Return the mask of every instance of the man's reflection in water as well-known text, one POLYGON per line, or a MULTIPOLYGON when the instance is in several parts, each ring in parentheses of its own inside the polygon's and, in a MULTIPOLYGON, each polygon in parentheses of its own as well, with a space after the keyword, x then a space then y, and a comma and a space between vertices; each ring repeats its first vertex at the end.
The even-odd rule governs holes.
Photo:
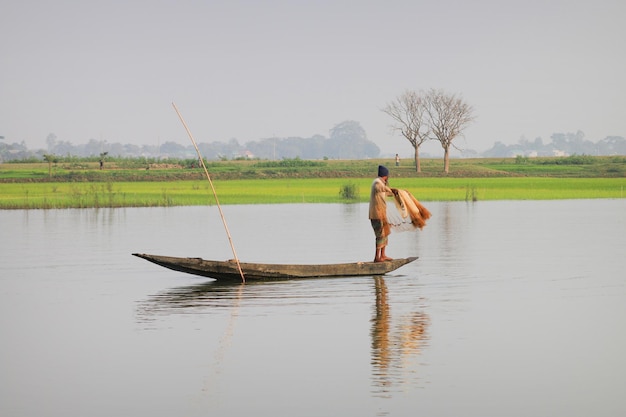
POLYGON ((405 376, 414 373, 415 369, 410 369, 411 360, 418 356, 421 350, 426 344, 428 339, 427 328, 429 324, 429 316, 422 311, 413 312, 397 317, 392 317, 388 299, 388 291, 383 277, 375 277, 375 293, 376 299, 375 310, 372 322, 372 378, 375 393, 385 396, 389 396, 394 387, 410 382, 405 376))

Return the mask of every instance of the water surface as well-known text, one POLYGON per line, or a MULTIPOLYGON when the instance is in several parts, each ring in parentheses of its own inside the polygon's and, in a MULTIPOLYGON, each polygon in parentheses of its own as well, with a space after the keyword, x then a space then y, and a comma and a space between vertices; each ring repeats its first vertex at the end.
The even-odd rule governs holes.
MULTIPOLYGON (((0 370, 0 416, 82 416, 139 415, 162 416, 390 415, 493 416, 617 416, 626 412, 625 388, 626 268, 626 204, 624 200, 575 200, 571 201, 526 201, 427 203, 434 216, 423 231, 391 235, 388 255, 399 257, 418 255, 420 259, 386 276, 222 285, 209 280, 168 270, 129 255, 136 252, 225 260, 233 257, 216 207, 25 211, 0 211, 0 370)), ((225 206, 224 211, 237 253, 244 261, 298 263, 350 262, 374 258, 373 239, 365 205, 311 205, 225 206)))

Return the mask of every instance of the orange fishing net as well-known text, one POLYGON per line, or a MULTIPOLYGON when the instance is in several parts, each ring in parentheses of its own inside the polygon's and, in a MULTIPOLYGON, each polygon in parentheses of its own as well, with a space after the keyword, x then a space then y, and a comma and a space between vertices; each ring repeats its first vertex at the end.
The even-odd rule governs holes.
POLYGON ((431 217, 431 213, 407 190, 398 189, 398 194, 394 196, 395 210, 388 206, 387 217, 392 230, 397 231, 415 230, 417 228, 421 229, 426 225, 426 221, 431 217))

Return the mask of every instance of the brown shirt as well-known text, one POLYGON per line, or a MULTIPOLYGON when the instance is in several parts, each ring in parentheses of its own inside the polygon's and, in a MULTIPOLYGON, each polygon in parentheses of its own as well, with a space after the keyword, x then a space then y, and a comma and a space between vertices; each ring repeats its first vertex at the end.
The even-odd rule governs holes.
POLYGON ((385 198, 393 195, 392 190, 386 185, 381 177, 377 177, 373 182, 371 187, 371 191, 369 207, 369 219, 373 219, 386 220, 386 203, 385 198))

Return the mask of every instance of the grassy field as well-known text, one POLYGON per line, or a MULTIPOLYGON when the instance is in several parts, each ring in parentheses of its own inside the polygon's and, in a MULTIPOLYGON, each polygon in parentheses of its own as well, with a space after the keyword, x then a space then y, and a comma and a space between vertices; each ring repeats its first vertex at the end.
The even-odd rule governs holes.
MULTIPOLYGON (((519 176, 565 178, 624 178, 626 174, 626 156, 597 157, 575 156, 555 158, 496 158, 452 159, 449 174, 442 173, 443 164, 441 159, 421 159, 422 173, 416 173, 413 161, 404 159, 398 168, 390 159, 364 160, 327 160, 313 161, 294 159, 275 161, 244 160, 207 162, 208 169, 214 180, 285 178, 368 178, 375 174, 378 163, 389 167, 393 178, 423 178, 514 177, 519 176)), ((13 182, 152 181, 185 180, 204 179, 204 174, 195 160, 180 160, 157 163, 145 161, 140 158, 131 159, 117 158, 106 162, 103 170, 98 170, 98 162, 78 160, 68 157, 50 165, 46 163, 0 163, 0 183, 13 182)))
MULTIPOLYGON (((391 186, 407 189, 422 201, 471 201, 490 200, 612 198, 623 198, 626 185, 626 157, 579 157, 579 159, 550 159, 529 161, 516 159, 466 159, 453 161, 451 175, 441 175, 441 160, 422 160, 423 173, 416 173, 414 167, 405 162, 398 168, 389 160, 349 161, 226 161, 209 163, 209 169, 221 204, 334 203, 368 201, 369 188, 378 164, 383 162, 391 169, 391 186)), ((178 164, 144 166, 136 161, 134 167, 127 161, 107 163, 104 170, 99 170, 96 163, 83 163, 76 161, 52 164, 0 164, 0 209, 174 206, 216 204, 209 183, 199 168, 185 168, 178 164)))
MULTIPOLYGON (((216 204, 208 181, 192 181, 77 183, 20 183, 0 184, 0 209, 44 208, 129 207, 195 205, 208 205, 216 204)), ((408 190, 422 201, 467 201, 490 200, 612 198, 624 198, 626 179, 572 178, 516 178, 399 178, 390 180, 392 186, 408 190)), ((368 200, 371 179, 266 179, 262 180, 234 180, 214 182, 220 204, 328 203, 363 202, 368 200), (352 190, 347 197, 341 193, 344 189, 352 190)))

